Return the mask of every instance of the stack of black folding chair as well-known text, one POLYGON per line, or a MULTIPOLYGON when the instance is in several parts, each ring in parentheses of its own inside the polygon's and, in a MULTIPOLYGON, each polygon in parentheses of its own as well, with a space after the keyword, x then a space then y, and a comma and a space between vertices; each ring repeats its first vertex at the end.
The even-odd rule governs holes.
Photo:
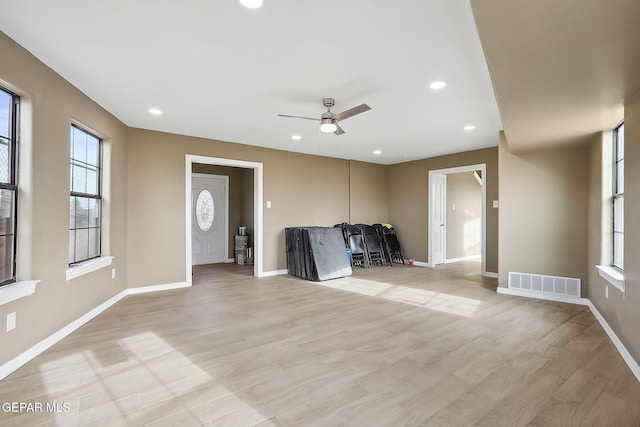
POLYGON ((385 248, 385 253, 387 258, 390 263, 403 264, 405 263, 398 238, 395 229, 391 226, 387 224, 384 225, 380 224, 374 224, 374 226, 382 236, 385 248))
POLYGON ((358 224, 361 229, 363 234, 369 260, 371 266, 378 266, 391 265, 391 263, 387 261, 384 251, 383 246, 382 236, 380 236, 376 228, 370 225, 358 224))
POLYGON ((350 247, 351 257, 351 266, 356 267, 369 268, 371 265, 366 246, 364 235, 361 228, 356 225, 347 225, 347 239, 349 249, 350 247))

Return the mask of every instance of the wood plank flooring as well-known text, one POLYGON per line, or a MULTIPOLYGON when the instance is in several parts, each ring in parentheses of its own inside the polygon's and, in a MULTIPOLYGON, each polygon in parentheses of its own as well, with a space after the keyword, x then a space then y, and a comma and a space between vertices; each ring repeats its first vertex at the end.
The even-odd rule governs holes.
POLYGON ((456 263, 432 269, 409 266, 357 269, 352 277, 313 284, 291 276, 253 278, 250 268, 228 264, 195 268, 193 288, 129 296, 0 382, 0 402, 42 403, 43 412, 0 413, 0 426, 15 426, 309 426, 640 426, 640 386, 587 307, 495 294, 496 279, 481 278, 478 263, 456 263), (46 412, 46 403, 57 403, 61 412, 46 412))

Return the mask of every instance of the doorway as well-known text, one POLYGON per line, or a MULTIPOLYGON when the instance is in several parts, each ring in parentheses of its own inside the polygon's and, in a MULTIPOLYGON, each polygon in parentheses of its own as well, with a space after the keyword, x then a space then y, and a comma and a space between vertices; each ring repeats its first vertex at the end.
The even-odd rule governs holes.
POLYGON ((430 229, 433 236, 433 265, 444 264, 446 256, 446 240, 447 235, 446 228, 446 179, 447 175, 434 175, 430 181, 433 189, 430 201, 433 206, 433 216, 430 229))
MULTIPOLYGON (((427 252, 428 260, 427 266, 432 267, 450 261, 477 258, 477 256, 471 257, 456 256, 454 260, 447 256, 447 212, 451 217, 451 211, 456 209, 455 204, 447 205, 447 177, 452 174, 459 174, 465 172, 473 173, 475 178, 480 185, 480 217, 476 214, 461 226, 461 233, 465 239, 464 244, 465 250, 479 246, 480 251, 481 275, 487 276, 486 267, 486 164, 473 165, 428 171, 428 198, 429 204, 427 224, 428 234, 427 238, 428 244, 427 252)), ((467 214, 471 212, 461 212, 467 214)))
POLYGON ((192 286, 193 247, 192 249, 193 233, 192 219, 193 199, 192 171, 194 164, 216 165, 221 166, 228 166, 253 170, 253 228, 254 232, 253 239, 253 257, 254 261, 253 272, 254 276, 259 277, 264 276, 263 265, 263 164, 261 163, 229 159, 185 154, 185 232, 186 238, 185 253, 186 275, 185 280, 188 286, 192 286))
POLYGON ((192 173, 192 209, 191 213, 192 231, 192 265, 212 264, 225 262, 228 257, 229 191, 229 177, 226 176, 192 173))

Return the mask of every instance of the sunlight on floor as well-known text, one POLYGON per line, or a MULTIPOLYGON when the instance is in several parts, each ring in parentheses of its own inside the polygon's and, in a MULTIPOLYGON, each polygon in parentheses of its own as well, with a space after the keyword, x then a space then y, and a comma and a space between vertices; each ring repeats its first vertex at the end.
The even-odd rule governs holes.
MULTIPOLYGON (((212 383, 212 377, 159 336, 152 332, 144 332, 116 340, 115 345, 95 351, 88 349, 71 356, 75 362, 81 356, 82 362, 78 367, 78 375, 66 375, 62 377, 49 370, 52 364, 60 364, 59 360, 42 364, 40 377, 47 394, 61 395, 60 391, 77 390, 72 394, 84 396, 73 402, 70 412, 54 414, 58 420, 76 414, 79 423, 95 421, 105 414, 118 415, 123 419, 132 415, 136 418, 154 418, 165 410, 170 417, 175 413, 169 410, 178 407, 175 402, 180 401, 179 405, 188 414, 180 414, 201 422, 199 413, 205 410, 191 410, 203 406, 202 393, 214 391, 207 389, 207 385, 212 383), (78 387, 82 389, 82 393, 77 393, 78 387)), ((232 392, 216 384, 215 397, 232 396, 232 392)), ((247 406, 242 402, 238 402, 238 407, 247 406)))
POLYGON ((459 316, 470 317, 476 312, 480 305, 481 301, 438 292, 362 279, 338 279, 315 283, 323 286, 360 294, 364 295, 377 297, 388 300, 412 305, 459 316))

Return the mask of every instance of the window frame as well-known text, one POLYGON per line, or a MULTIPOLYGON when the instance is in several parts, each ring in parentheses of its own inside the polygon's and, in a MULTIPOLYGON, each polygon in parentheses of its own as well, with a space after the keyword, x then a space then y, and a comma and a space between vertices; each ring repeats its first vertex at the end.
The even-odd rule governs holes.
MULTIPOLYGON (((97 200, 99 208, 99 223, 97 227, 91 227, 87 226, 87 229, 94 228, 98 228, 98 250, 96 255, 80 259, 76 259, 76 252, 75 248, 76 240, 72 243, 69 239, 69 245, 74 245, 74 252, 73 261, 69 260, 69 267, 76 267, 93 260, 100 259, 102 255, 103 208, 102 185, 102 176, 103 168, 102 164, 103 158, 103 138, 80 124, 72 123, 70 127, 70 193, 70 203, 73 198, 84 198, 97 200), (74 162, 80 161, 73 158, 73 136, 74 128, 98 140, 96 172, 97 176, 96 181, 97 192, 95 194, 85 192, 73 191, 73 170, 74 162)), ((82 229, 84 228, 73 228, 69 227, 69 231, 82 229)), ((87 165, 89 163, 82 162, 87 165)))
POLYGON ((611 259, 611 266, 621 272, 624 271, 624 182, 624 122, 622 122, 614 128, 613 133, 612 186, 611 210, 612 214, 611 223, 612 240, 611 259), (617 223, 616 216, 616 201, 622 200, 621 224, 617 223), (622 248, 618 247, 616 240, 616 235, 622 235, 622 248), (616 264, 616 257, 620 252, 622 256, 620 262, 621 266, 616 264), (619 149, 622 148, 622 158, 618 159, 619 149), (622 162, 622 174, 619 168, 622 162), (618 186, 619 182, 621 182, 621 186, 618 186), (622 138, 619 137, 622 132, 622 138), (622 191, 620 191, 620 187, 622 187, 622 191), (622 230, 619 229, 621 225, 622 230))
POLYGON ((13 203, 12 210, 13 214, 12 223, 12 231, 13 241, 12 250, 13 252, 10 278, 0 282, 0 287, 11 284, 16 282, 17 272, 17 235, 18 213, 18 158, 19 136, 20 96, 16 93, 1 85, 0 89, 11 97, 11 104, 9 113, 8 146, 8 182, 0 182, 0 189, 8 190, 13 192, 13 203))

